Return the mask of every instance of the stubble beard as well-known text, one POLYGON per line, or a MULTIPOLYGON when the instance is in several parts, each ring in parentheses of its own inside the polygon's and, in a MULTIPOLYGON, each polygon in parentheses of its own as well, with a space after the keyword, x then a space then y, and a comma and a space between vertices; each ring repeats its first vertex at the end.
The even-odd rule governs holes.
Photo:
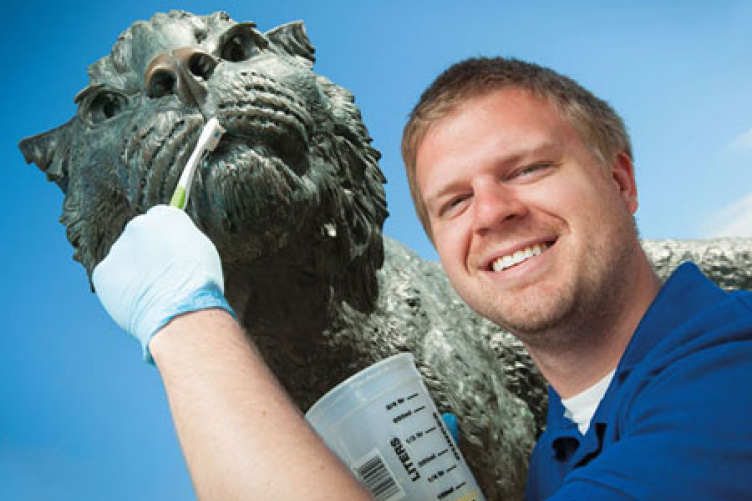
POLYGON ((606 239, 596 248, 589 248, 579 269, 572 272, 560 284, 548 287, 533 285, 522 291, 512 300, 506 300, 489 290, 478 312, 514 334, 530 349, 549 351, 571 350, 591 342, 609 328, 609 324, 617 320, 622 303, 621 298, 629 293, 629 270, 633 270, 636 248, 639 244, 634 226, 620 225, 614 240, 606 239), (611 242, 624 242, 610 249, 611 242))

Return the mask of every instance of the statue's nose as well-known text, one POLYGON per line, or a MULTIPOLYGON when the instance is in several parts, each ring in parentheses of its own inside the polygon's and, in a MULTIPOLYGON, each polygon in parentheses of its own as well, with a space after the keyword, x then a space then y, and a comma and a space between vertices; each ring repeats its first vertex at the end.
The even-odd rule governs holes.
POLYGON ((184 47, 155 56, 148 65, 145 74, 145 84, 146 92, 149 97, 159 97, 174 94, 187 106, 199 108, 205 101, 207 92, 206 83, 217 65, 216 58, 198 48, 184 47))

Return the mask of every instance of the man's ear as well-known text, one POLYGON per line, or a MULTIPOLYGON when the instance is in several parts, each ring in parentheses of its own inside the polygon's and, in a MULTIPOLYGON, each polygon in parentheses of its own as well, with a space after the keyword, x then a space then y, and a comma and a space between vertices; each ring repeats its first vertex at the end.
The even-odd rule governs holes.
POLYGON ((634 215, 638 207, 638 197, 633 163, 629 155, 623 152, 618 152, 615 157, 612 170, 612 177, 616 187, 627 209, 634 215))
POLYGON ((48 179, 58 184, 65 193, 68 179, 68 160, 69 156, 71 120, 65 124, 49 131, 23 139, 19 142, 19 147, 27 163, 35 163, 40 170, 46 173, 48 179))
POLYGON ((265 33, 265 36, 273 43, 282 49, 289 55, 301 57, 313 64, 315 60, 314 55, 315 50, 308 38, 303 21, 296 21, 276 27, 265 33))

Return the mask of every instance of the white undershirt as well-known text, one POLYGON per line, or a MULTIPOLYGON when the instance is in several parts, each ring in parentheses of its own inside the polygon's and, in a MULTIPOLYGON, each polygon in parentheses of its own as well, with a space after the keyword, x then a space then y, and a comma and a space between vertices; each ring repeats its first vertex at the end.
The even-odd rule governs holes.
POLYGON ((615 369, 594 385, 580 393, 567 399, 562 399, 562 403, 565 408, 565 417, 574 422, 578 427, 580 433, 584 436, 589 428, 591 420, 595 413, 600 402, 604 396, 608 388, 615 373, 615 369))

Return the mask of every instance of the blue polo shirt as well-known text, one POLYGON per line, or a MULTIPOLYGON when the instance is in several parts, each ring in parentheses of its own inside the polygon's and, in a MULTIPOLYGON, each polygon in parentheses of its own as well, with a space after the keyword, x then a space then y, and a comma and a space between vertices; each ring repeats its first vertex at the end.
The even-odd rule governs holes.
POLYGON ((643 318, 620 361, 613 379, 591 422, 590 430, 582 437, 574 423, 565 417, 560 397, 550 388, 547 428, 538 442, 531 458, 526 497, 530 501, 549 499, 553 501, 669 500, 752 500, 752 292, 726 293, 711 282, 693 264, 687 263, 678 268, 662 288, 643 318))

